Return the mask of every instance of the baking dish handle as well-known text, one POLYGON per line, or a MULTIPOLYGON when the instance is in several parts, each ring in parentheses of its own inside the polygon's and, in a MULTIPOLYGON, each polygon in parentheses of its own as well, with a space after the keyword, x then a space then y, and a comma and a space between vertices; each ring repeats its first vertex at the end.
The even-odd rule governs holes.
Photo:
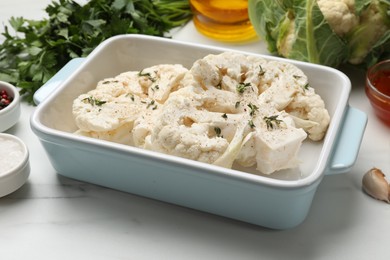
POLYGON ((356 161, 364 133, 367 122, 367 115, 363 112, 359 110, 349 106, 348 105, 344 117, 344 121, 340 128, 340 132, 337 137, 330 161, 328 164, 328 169, 326 170, 326 174, 334 174, 343 173, 349 171, 356 161))
POLYGON ((48 96, 66 79, 80 66, 85 59, 86 58, 75 58, 71 60, 60 70, 49 80, 36 91, 33 97, 34 102, 37 106, 39 104, 48 96))

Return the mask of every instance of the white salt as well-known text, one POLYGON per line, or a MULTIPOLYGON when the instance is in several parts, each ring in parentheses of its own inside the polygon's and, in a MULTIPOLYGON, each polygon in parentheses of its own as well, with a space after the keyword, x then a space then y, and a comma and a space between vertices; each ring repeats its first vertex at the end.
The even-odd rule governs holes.
POLYGON ((8 139, 0 137, 0 175, 10 170, 18 165, 22 162, 24 156, 22 147, 21 146, 18 142, 11 139, 8 139))

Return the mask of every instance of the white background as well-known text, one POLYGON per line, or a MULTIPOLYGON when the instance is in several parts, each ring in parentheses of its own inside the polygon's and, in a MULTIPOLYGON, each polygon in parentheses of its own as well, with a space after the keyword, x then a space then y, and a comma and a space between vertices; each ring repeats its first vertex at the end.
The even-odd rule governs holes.
MULTIPOLYGON (((36 108, 23 102, 22 115, 17 125, 7 131, 21 138, 28 145, 30 152, 31 174, 26 184, 20 190, 0 199, 0 259, 7 259, 355 259, 390 259, 390 205, 373 199, 362 192, 361 181, 363 174, 373 166, 380 168, 390 176, 390 129, 377 120, 364 93, 364 75, 355 71, 345 71, 354 84, 350 99, 350 105, 367 113, 369 120, 357 162, 349 173, 333 176, 326 176, 319 187, 308 216, 304 223, 294 229, 282 231, 271 230, 156 201, 68 179, 56 174, 36 136, 32 132, 29 125, 29 117, 36 108)), ((51 2, 47 0, 0 0, 0 16, 1 28, 11 16, 21 16, 33 19, 41 19, 45 13, 43 9, 51 2)), ((263 42, 246 45, 224 45, 207 39, 198 34, 191 23, 176 34, 174 38, 185 41, 204 43, 263 53, 267 53, 263 42)))

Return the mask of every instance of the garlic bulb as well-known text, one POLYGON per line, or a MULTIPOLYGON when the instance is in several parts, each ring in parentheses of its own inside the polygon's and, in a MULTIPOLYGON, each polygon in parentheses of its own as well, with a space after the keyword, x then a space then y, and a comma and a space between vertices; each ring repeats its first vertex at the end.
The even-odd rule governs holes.
POLYGON ((385 178, 385 175, 380 169, 376 168, 371 168, 363 177, 362 182, 363 190, 368 194, 374 198, 380 200, 390 203, 389 197, 390 187, 389 189, 389 184, 385 178))

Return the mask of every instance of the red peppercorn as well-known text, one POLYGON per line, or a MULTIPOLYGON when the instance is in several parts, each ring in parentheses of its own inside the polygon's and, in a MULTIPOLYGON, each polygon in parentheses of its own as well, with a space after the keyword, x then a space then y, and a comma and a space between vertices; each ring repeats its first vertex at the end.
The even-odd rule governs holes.
POLYGON ((1 110, 6 107, 12 102, 13 98, 10 96, 8 94, 6 90, 1 90, 0 93, 0 110, 1 110))

